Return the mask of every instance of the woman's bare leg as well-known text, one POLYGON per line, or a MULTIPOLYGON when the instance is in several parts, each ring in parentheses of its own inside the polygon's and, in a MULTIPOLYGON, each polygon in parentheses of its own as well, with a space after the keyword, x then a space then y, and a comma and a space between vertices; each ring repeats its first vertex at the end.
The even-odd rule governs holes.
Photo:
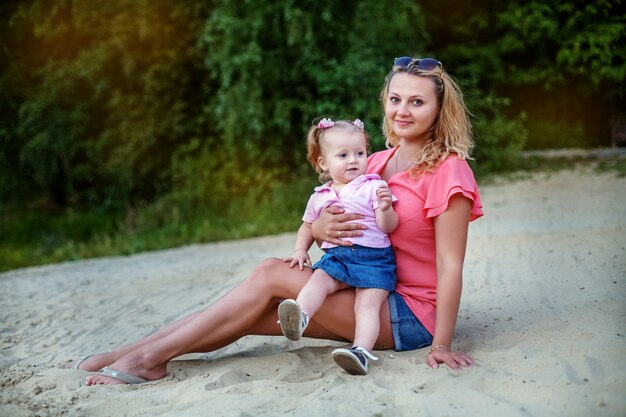
POLYGON ((128 353, 146 344, 157 340, 171 333, 194 318, 199 312, 195 312, 171 323, 151 334, 139 340, 129 344, 118 347, 108 352, 101 353, 92 355, 80 363, 80 365, 78 369, 88 371, 96 371, 104 367, 109 365, 128 353))
MULTIPOLYGON (((158 379, 165 375, 167 362, 174 357, 187 353, 211 351, 230 343, 243 335, 271 310, 280 298, 295 296, 310 277, 311 270, 307 268, 303 271, 290 268, 278 260, 267 260, 259 265, 249 277, 207 308, 175 323, 137 343, 119 349, 120 356, 110 364, 112 369, 149 379, 158 379)), ((96 375, 88 378, 85 384, 120 383, 116 380, 96 375)), ((278 327, 274 320, 273 334, 278 334, 278 327)))
MULTIPOLYGON (((224 346, 245 335, 280 335, 280 329, 276 322, 276 306, 281 299, 295 297, 311 276, 311 269, 300 271, 277 259, 269 259, 260 264, 251 275, 232 290, 207 308, 162 330, 137 343, 136 348, 127 352, 110 365, 112 369, 152 380, 161 378, 165 375, 168 360, 186 353, 211 351, 224 346)), ((316 319, 307 329, 305 336, 338 340, 352 340, 354 336, 354 291, 350 289, 338 292, 329 296, 318 312, 316 319)), ((388 310, 382 309, 379 343, 381 347, 393 347, 388 310)), ((93 374, 85 380, 87 385, 117 383, 121 381, 93 374)))

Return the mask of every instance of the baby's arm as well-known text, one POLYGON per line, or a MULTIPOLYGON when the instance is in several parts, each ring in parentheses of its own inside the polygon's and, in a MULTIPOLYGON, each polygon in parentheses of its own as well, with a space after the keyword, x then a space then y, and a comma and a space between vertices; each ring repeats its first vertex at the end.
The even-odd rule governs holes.
POLYGON ((385 233, 391 233, 396 229, 398 222, 398 218, 392 206, 393 200, 392 194, 387 184, 383 182, 377 190, 378 207, 375 212, 377 226, 385 233))
POLYGON ((292 256, 283 260, 286 262, 290 262, 290 267, 298 265, 300 270, 303 270, 304 265, 312 266, 312 264, 308 254, 308 251, 314 241, 311 230, 311 223, 303 222, 298 231, 294 252, 292 256))

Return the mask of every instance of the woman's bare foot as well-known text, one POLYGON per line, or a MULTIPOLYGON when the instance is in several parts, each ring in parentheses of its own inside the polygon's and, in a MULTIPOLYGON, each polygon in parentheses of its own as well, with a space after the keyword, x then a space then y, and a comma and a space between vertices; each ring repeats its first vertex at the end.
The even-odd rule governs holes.
MULTIPOLYGON (((163 378, 166 374, 166 367, 156 369, 134 368, 131 370, 126 370, 114 369, 107 367, 108 371, 118 372, 129 375, 129 376, 142 378, 149 382, 163 378)), ((94 385, 110 385, 127 384, 127 382, 112 376, 109 376, 96 373, 85 378, 83 385, 89 386, 94 385)))
MULTIPOLYGON (((150 381, 161 379, 167 374, 167 365, 165 364, 152 367, 148 367, 140 365, 139 362, 130 363, 126 356, 111 364, 108 368, 109 370, 114 371, 145 379, 145 380, 150 381)), ((83 385, 110 385, 125 384, 126 382, 116 378, 96 373, 88 376, 84 380, 83 385)))
POLYGON ((98 370, 113 363, 117 358, 114 352, 108 352, 106 353, 90 355, 86 357, 82 357, 70 362, 66 366, 66 368, 71 369, 73 368, 76 369, 93 372, 98 370), (74 367, 78 364, 77 368, 74 367))

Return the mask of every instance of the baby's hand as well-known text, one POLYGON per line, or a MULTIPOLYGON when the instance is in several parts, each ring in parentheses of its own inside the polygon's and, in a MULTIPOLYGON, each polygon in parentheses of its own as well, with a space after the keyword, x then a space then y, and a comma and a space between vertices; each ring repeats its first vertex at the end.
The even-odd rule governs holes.
POLYGON ((299 270, 303 270, 305 265, 311 266, 312 264, 307 251, 303 250, 296 250, 293 255, 289 258, 284 259, 285 262, 290 262, 290 268, 296 265, 299 265, 299 270))
POLYGON ((392 207, 392 202, 393 202, 391 190, 389 188, 386 183, 382 183, 376 191, 377 195, 377 199, 380 211, 385 211, 392 207))

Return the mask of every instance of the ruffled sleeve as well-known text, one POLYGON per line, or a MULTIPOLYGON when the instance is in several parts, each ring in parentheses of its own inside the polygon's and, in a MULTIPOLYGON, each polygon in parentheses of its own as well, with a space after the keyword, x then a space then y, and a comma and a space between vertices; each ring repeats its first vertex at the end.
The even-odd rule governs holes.
POLYGON ((432 180, 428 187, 424 208, 426 212, 426 218, 432 218, 437 216, 444 212, 448 206, 450 198, 454 195, 459 193, 473 202, 472 208, 470 214, 470 221, 475 220, 483 215, 482 204, 477 184, 471 169, 465 160, 461 160, 455 157, 450 157, 442 163, 442 164, 433 175, 432 180))

